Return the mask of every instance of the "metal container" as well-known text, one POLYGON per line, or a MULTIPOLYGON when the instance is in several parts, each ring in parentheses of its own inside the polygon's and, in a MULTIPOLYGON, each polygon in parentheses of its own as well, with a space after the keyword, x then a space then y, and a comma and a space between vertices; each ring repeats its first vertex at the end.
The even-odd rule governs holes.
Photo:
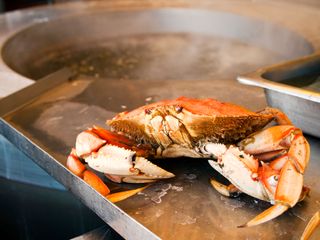
POLYGON ((256 86, 264 88, 268 104, 273 107, 279 108, 287 114, 294 124, 303 130, 304 132, 317 137, 320 137, 320 54, 316 54, 291 61, 263 68, 251 73, 244 75, 242 75, 237 78, 239 82, 248 85, 256 86))

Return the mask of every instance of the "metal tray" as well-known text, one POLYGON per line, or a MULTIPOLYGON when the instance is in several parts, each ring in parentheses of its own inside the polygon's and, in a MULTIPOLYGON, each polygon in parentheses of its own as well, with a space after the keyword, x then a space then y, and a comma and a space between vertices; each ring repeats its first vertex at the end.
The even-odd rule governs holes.
POLYGON ((296 126, 300 127, 305 132, 317 137, 320 137, 320 55, 319 53, 292 61, 263 68, 251 73, 244 75, 238 77, 238 81, 244 84, 256 86, 264 88, 268 104, 272 106, 280 109, 286 113, 296 126))
MULTIPOLYGON (((132 108, 143 104, 149 89, 156 86, 157 91, 167 84, 163 82, 152 82, 145 80, 125 80, 99 79, 84 77, 71 78, 72 74, 68 69, 64 69, 37 82, 33 85, 0 101, 1 118, 0 123, 0 134, 2 134, 68 189, 120 234, 127 239, 217 239, 225 238, 234 239, 299 239, 309 219, 319 207, 320 191, 319 172, 320 140, 312 137, 307 137, 311 145, 311 161, 305 177, 305 184, 312 188, 311 196, 275 220, 257 227, 240 229, 236 228, 271 205, 244 195, 234 199, 230 199, 222 196, 213 189, 209 183, 210 177, 222 178, 209 165, 206 160, 196 159, 172 159, 156 162, 162 167, 176 174, 175 178, 165 181, 160 181, 149 187, 142 193, 116 204, 111 203, 66 168, 66 159, 78 133, 93 124, 104 125, 105 119, 110 118, 117 112, 125 107, 132 108)), ((103 179, 113 191, 137 187, 129 184, 115 184, 103 179)), ((204 89, 208 88, 208 84, 200 84, 193 96, 199 96, 204 89)), ((182 94, 176 88, 175 95, 182 94)), ((318 231, 316 238, 320 236, 318 231)))

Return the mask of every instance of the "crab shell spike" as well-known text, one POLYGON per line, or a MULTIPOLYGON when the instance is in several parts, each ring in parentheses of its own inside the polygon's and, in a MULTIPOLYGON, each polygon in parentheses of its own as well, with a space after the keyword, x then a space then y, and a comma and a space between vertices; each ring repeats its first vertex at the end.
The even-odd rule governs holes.
MULTIPOLYGON (((213 99, 196 99, 181 97, 174 100, 165 100, 141 107, 129 112, 123 112, 117 115, 111 120, 107 121, 107 124, 117 131, 127 134, 136 139, 142 139, 146 142, 155 146, 159 146, 159 138, 163 133, 168 137, 176 138, 173 143, 189 142, 194 144, 205 138, 211 138, 221 142, 231 142, 242 138, 262 128, 273 119, 273 114, 261 114, 250 111, 242 107, 229 103, 223 103, 213 99), (162 131, 158 133, 152 129, 157 126, 161 128, 164 122, 168 122, 166 126, 170 126, 171 132, 162 131), (178 134, 176 128, 179 127, 181 134, 178 134), (156 117, 158 125, 153 121, 156 117)), ((164 145, 169 143, 165 142, 164 145)))

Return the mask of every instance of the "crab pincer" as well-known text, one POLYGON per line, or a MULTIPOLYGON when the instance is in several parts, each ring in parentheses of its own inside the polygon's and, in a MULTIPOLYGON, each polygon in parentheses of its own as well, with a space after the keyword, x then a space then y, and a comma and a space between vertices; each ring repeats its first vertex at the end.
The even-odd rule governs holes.
MULTIPOLYGON (((123 136, 116 134, 95 126, 94 128, 83 131, 77 136, 75 149, 73 148, 67 159, 66 165, 71 172, 81 178, 102 195, 114 203, 125 199, 145 189, 147 186, 131 190, 114 193, 110 194, 110 190, 101 178, 91 170, 88 170, 85 164, 88 163, 89 167, 95 170, 104 172, 105 168, 110 174, 121 174, 119 175, 109 175, 110 178, 117 176, 119 176, 121 180, 129 177, 132 175, 140 175, 140 170, 128 164, 136 154, 146 154, 147 149, 140 147, 133 147, 137 151, 129 150, 132 146, 129 145, 134 143, 129 139, 123 136)), ((142 163, 134 164, 137 166, 148 164, 147 159, 145 164, 142 159, 142 163)), ((149 182, 144 177, 141 182, 149 182)), ((154 172, 158 170, 156 166, 154 172)), ((144 168, 148 168, 148 166, 144 166, 144 168)))
POLYGON ((274 205, 245 224, 238 227, 247 227, 257 225, 263 223, 279 216, 289 208, 295 206, 297 202, 303 199, 308 192, 308 188, 303 187, 303 174, 309 160, 310 154, 309 144, 303 136, 300 130, 291 125, 281 125, 279 126, 274 126, 248 136, 248 137, 238 143, 238 146, 231 146, 224 153, 217 156, 218 161, 209 160, 210 165, 224 176, 241 191, 262 200, 271 202, 274 205), (270 160, 263 157, 263 161, 257 157, 266 154, 272 156, 270 160), (279 157, 279 149, 282 153, 279 157), (253 162, 257 163, 254 166, 253 162), (276 154, 271 153, 276 152, 276 154))

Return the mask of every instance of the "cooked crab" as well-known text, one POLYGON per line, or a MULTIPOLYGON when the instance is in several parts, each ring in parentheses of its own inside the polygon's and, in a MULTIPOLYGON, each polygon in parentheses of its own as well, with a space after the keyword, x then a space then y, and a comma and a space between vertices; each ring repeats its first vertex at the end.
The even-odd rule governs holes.
POLYGON ((303 186, 303 174, 309 159, 309 146, 299 129, 295 128, 284 114, 277 110, 269 108, 257 113, 233 104, 220 102, 213 99, 193 99, 182 97, 175 100, 166 100, 144 106, 130 112, 122 112, 107 122, 117 134, 98 127, 94 127, 79 134, 77 138, 75 151, 78 158, 84 159, 90 167, 105 174, 111 180, 119 182, 146 182, 173 177, 173 174, 151 163, 147 158, 170 158, 183 156, 197 158, 209 158, 210 165, 228 179, 233 184, 226 187, 212 179, 213 186, 220 192, 226 195, 241 191, 259 199, 271 202, 275 205, 245 225, 250 226, 261 223, 276 217, 289 208, 294 206, 299 199, 303 199, 307 192, 303 186), (274 119, 281 125, 261 130, 274 119))

